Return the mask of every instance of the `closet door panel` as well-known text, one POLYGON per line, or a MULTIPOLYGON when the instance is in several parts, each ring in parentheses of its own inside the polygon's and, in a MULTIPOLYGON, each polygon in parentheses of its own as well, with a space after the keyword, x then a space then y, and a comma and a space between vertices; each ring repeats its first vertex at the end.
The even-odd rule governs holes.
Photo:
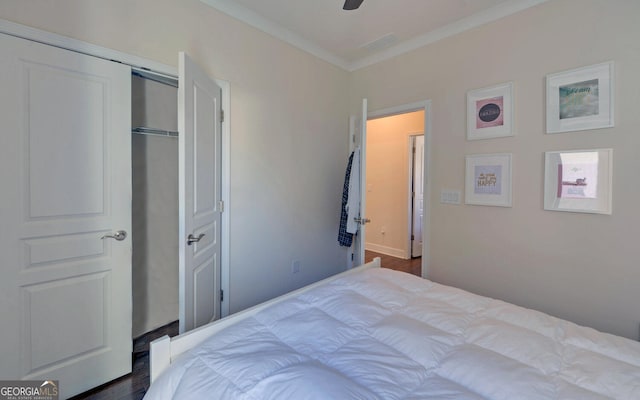
POLYGON ((221 89, 185 53, 180 53, 180 70, 178 98, 179 156, 179 237, 179 302, 180 318, 179 327, 180 333, 196 328, 220 317, 220 262, 221 244, 220 239, 222 206, 221 195, 221 89))
POLYGON ((131 237, 117 240, 104 237, 120 230, 131 232, 130 68, 123 65, 5 35, 0 34, 0 117, 4 131, 0 139, 0 184, 3 200, 0 215, 0 313, 3 323, 0 370, 2 379, 59 380, 60 398, 69 397, 131 372, 131 237))
POLYGON ((25 76, 28 102, 27 131, 28 140, 25 157, 28 161, 27 179, 30 209, 29 218, 82 216, 104 214, 105 172, 104 144, 107 125, 104 114, 109 82, 100 77, 89 76, 78 71, 70 71, 51 65, 45 66, 25 61, 23 65, 25 76), (73 118, 61 118, 61 116, 73 116, 73 118))

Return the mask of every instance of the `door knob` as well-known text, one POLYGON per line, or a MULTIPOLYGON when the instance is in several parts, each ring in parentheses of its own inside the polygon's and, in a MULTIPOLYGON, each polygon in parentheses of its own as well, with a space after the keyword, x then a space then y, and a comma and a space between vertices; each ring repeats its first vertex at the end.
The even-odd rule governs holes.
POLYGON ((357 217, 353 219, 355 222, 361 225, 364 225, 370 222, 371 222, 371 220, 367 218, 359 218, 357 217))
POLYGON ((187 244, 190 245, 193 243, 197 243, 206 235, 203 233, 198 236, 199 237, 194 237, 193 234, 189 234, 188 238, 187 239, 187 244))
POLYGON ((114 239, 118 241, 123 241, 127 236, 127 232, 123 230, 120 230, 112 234, 108 234, 101 237, 101 239, 110 238, 114 239))

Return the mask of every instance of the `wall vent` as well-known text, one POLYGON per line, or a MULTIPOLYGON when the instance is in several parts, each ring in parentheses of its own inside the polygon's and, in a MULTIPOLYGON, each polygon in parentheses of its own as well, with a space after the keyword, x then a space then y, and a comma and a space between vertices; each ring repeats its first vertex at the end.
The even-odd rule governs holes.
POLYGON ((389 47, 397 42, 397 37, 392 33, 388 34, 368 43, 361 46, 361 48, 365 49, 372 52, 377 51, 389 47))

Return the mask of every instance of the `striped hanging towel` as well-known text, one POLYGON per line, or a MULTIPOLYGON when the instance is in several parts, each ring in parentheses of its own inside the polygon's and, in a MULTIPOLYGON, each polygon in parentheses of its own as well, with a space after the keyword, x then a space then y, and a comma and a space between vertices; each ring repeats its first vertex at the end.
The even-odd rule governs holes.
POLYGON ((352 165, 354 156, 354 152, 352 152, 349 158, 346 170, 344 183, 343 188, 342 201, 340 221, 338 237, 338 241, 341 246, 350 247, 352 244, 353 234, 347 232, 347 227, 348 213, 347 209, 349 186, 352 165))
POLYGON ((346 230, 348 233, 357 234, 359 223, 355 221, 360 215, 360 169, 361 165, 360 160, 360 149, 359 147, 354 150, 351 166, 348 189, 347 204, 345 208, 347 212, 347 221, 346 230))

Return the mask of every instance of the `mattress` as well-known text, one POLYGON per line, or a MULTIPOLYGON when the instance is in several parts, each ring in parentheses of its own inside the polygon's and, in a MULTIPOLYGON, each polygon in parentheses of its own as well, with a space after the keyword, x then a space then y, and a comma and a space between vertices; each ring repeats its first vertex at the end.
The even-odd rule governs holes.
POLYGON ((528 399, 640 399, 640 343, 580 326, 542 313, 439 284, 407 274, 386 269, 373 268, 340 278, 272 306, 219 332, 178 358, 150 387, 145 399, 469 399, 528 399))

